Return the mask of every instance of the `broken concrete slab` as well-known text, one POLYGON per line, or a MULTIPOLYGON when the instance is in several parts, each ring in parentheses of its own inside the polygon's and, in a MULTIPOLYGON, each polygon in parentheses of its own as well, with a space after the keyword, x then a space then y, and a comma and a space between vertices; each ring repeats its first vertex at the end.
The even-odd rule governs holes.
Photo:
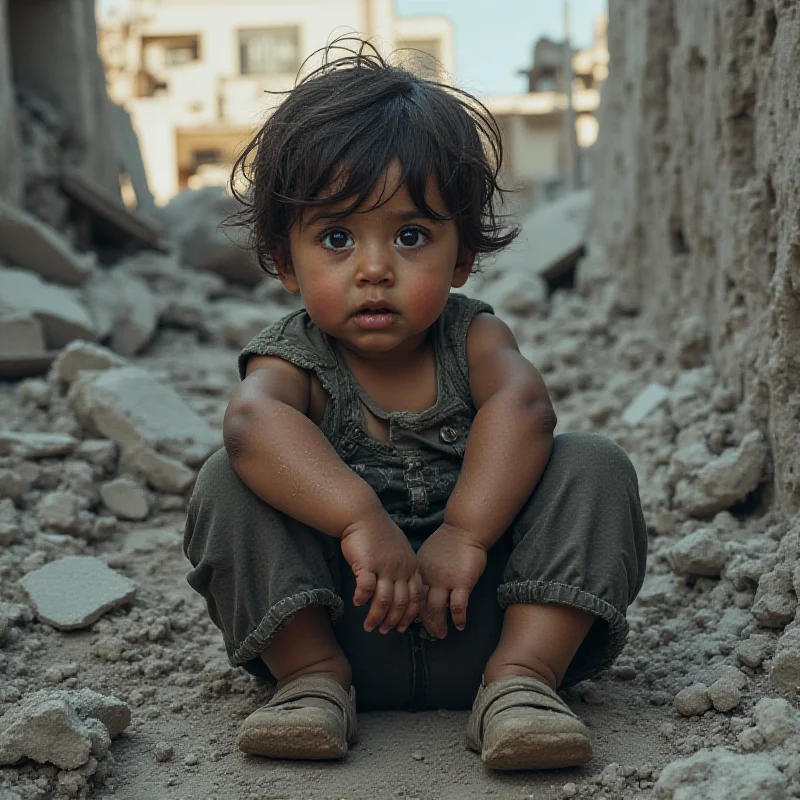
POLYGON ((70 385, 80 370, 102 370, 127 366, 129 361, 111 350, 94 343, 81 340, 75 340, 67 345, 58 355, 52 365, 51 374, 58 382, 64 385, 70 385))
POLYGON ((129 478, 121 477, 100 485, 99 491, 101 499, 108 509, 118 518, 137 521, 146 519, 149 513, 149 506, 146 493, 140 485, 129 478))
POLYGON ((669 394, 669 390, 661 384, 655 383, 651 383, 640 392, 636 396, 624 411, 621 417, 621 421, 628 425, 637 425, 644 421, 649 415, 665 401, 669 394))
POLYGON ((548 305, 548 297, 549 291, 546 281, 539 275, 531 270, 520 273, 510 271, 496 279, 488 282, 480 287, 479 291, 471 296, 478 298, 493 306, 498 313, 502 313, 529 317, 546 312, 548 305))
POLYGON ((140 476, 156 489, 165 493, 184 494, 193 484, 196 477, 195 472, 180 461, 166 456, 148 447, 130 448, 123 452, 121 460, 121 469, 130 471, 140 476))
POLYGON ((95 436, 107 438, 117 442, 124 449, 144 446, 194 467, 200 466, 222 444, 220 432, 214 429, 187 404, 174 389, 158 382, 151 373, 136 367, 126 367, 97 373, 84 372, 78 374, 68 392, 68 402, 80 422, 95 436))
POLYGON ((0 359, 9 356, 25 356, 40 355, 45 352, 45 342, 41 322, 34 316, 27 312, 0 314, 0 359))
POLYGON ((760 484, 769 451, 763 436, 759 431, 751 431, 743 439, 738 447, 729 449, 709 462, 696 473, 678 481, 674 501, 675 505, 689 515, 697 517, 708 517, 726 509, 742 500, 760 484))
POLYGON ((514 242, 497 256, 495 268, 499 270, 511 269, 521 274, 530 271, 549 281, 559 278, 576 265, 585 252, 588 217, 591 204, 592 194, 589 189, 569 194, 551 203, 540 205, 520 221, 520 233, 514 242))
POLYGON ((75 339, 93 340, 95 336, 95 326, 87 310, 72 290, 43 281, 36 275, 25 270, 0 267, 0 314, 21 313, 30 313, 40 321, 48 348, 60 348, 75 339))
POLYGON ((0 765, 13 765, 26 757, 40 763, 51 763, 62 769, 76 769, 85 764, 90 755, 92 747, 91 732, 79 717, 76 711, 63 696, 41 691, 26 697, 7 711, 0 719, 0 765))
POLYGON ((275 323, 285 316, 285 310, 272 305, 266 305, 262 306, 244 302, 227 300, 214 303, 212 307, 221 327, 223 338, 226 344, 236 349, 242 349, 256 335, 263 329, 275 323))
POLYGON ((102 339, 110 338, 112 350, 125 356, 133 355, 146 348, 157 330, 158 322, 158 305, 154 296, 145 283, 138 278, 118 271, 95 276, 86 286, 85 297, 98 332, 98 337, 102 339))
POLYGON ((60 630, 74 630, 88 627, 110 609, 133 601, 137 587, 132 581, 109 568, 102 560, 88 556, 67 556, 27 574, 19 581, 29 598, 35 614, 42 621, 60 630))
POLYGON ((64 457, 71 455, 78 446, 78 441, 73 437, 65 434, 49 433, 21 432, 5 430, 0 430, 0 455, 14 454, 26 459, 34 460, 38 459, 64 457))
POLYGON ((131 720, 131 709, 126 703, 113 696, 101 694, 88 688, 77 690, 61 690, 56 693, 63 697, 76 711, 81 720, 96 719, 103 723, 112 739, 120 735, 128 726, 131 720))
POLYGON ((162 209, 163 220, 167 233, 175 242, 183 262, 193 267, 218 273, 230 281, 252 286, 260 283, 264 276, 247 247, 247 233, 240 227, 221 228, 222 223, 239 209, 238 204, 222 187, 206 187, 198 190, 181 192, 162 209))
POLYGON ((65 285, 80 286, 92 275, 96 267, 95 255, 79 254, 68 239, 61 233, 22 209, 14 207, 0 199, 0 257, 14 266, 34 272, 46 280, 65 285))

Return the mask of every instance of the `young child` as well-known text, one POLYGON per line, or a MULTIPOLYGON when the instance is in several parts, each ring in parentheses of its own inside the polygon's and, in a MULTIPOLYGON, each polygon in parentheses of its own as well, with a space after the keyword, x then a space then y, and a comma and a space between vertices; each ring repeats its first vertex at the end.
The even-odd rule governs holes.
POLYGON ((359 709, 472 708, 465 742, 493 769, 533 769, 575 766, 591 758, 589 730, 557 695, 558 688, 595 675, 615 659, 626 639, 625 612, 645 577, 646 536, 634 469, 619 446, 593 433, 553 435, 557 420, 541 376, 520 353, 512 333, 486 303, 450 291, 466 284, 478 258, 513 241, 496 212, 501 147, 497 126, 488 111, 467 94, 390 65, 365 43, 356 52, 326 62, 292 90, 259 132, 236 166, 248 179, 247 214, 260 264, 305 305, 255 337, 238 357, 242 381, 230 400, 224 423, 224 446, 201 469, 188 511, 184 549, 193 566, 187 580, 207 601, 210 617, 222 632, 230 661, 278 686, 273 698, 244 721, 238 739, 241 750, 274 758, 341 759, 356 740, 356 697, 359 709))

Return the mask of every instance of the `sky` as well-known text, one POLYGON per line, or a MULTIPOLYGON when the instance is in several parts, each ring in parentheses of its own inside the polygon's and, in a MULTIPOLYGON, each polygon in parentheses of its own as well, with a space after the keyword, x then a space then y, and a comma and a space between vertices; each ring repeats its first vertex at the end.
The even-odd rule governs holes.
MULTIPOLYGON (((438 15, 450 17, 454 24, 456 48, 456 84, 476 94, 524 92, 527 82, 516 71, 529 67, 532 61, 532 47, 538 38, 545 36, 558 40, 563 39, 564 29, 563 0, 395 0, 397 13, 401 16, 438 15)), ((591 43, 594 18, 607 9, 607 0, 569 0, 573 45, 582 47, 591 43)), ((121 4, 121 0, 97 0, 102 9, 121 4)))
MULTIPOLYGON (((537 39, 544 35, 559 41, 564 37, 563 0, 395 0, 399 16, 413 16, 431 14, 447 16, 454 22, 456 48, 456 82, 460 87, 477 94, 522 92, 528 88, 525 80, 516 70, 528 68, 532 61, 532 48, 537 39)), ((593 23, 597 15, 607 10, 607 0, 570 0, 571 39, 575 47, 587 46, 592 40, 593 23)))

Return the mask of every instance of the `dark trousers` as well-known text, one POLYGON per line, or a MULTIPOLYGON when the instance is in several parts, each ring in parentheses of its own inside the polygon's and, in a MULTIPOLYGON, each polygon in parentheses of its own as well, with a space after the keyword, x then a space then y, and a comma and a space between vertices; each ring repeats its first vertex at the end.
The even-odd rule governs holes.
MULTIPOLYGON (((210 616, 222 633, 230 661, 267 680, 273 679, 259 655, 299 610, 310 605, 326 606, 335 624, 335 634, 352 667, 359 709, 413 708, 469 709, 487 661, 499 641, 505 606, 515 603, 560 603, 587 610, 598 617, 568 669, 564 686, 592 676, 610 665, 624 646, 627 633, 625 613, 644 580, 647 540, 635 472, 625 453, 614 443, 596 434, 574 433, 555 437, 553 452, 541 480, 507 532, 489 551, 487 568, 469 598, 466 629, 459 633, 451 624, 447 638, 433 641, 416 623, 404 633, 366 633, 362 626, 369 608, 352 605, 355 581, 336 540, 304 525, 264 503, 235 474, 223 449, 213 455, 200 471, 188 511, 183 548, 192 565, 187 580, 206 600, 210 616)), ((410 540, 415 551, 424 540, 410 540)))

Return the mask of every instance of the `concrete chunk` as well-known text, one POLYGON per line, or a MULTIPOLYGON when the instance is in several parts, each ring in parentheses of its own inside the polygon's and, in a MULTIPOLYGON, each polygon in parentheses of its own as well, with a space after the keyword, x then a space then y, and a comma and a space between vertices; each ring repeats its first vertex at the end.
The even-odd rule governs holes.
POLYGON ((121 445, 123 449, 146 446, 192 466, 200 466, 213 451, 221 447, 221 435, 193 410, 173 389, 158 382, 148 371, 135 367, 126 367, 97 373, 83 373, 78 375, 68 393, 69 404, 79 420, 93 435, 111 439, 121 445))
POLYGON ((104 562, 90 556, 67 556, 27 574, 20 581, 28 596, 38 619, 62 631, 88 627, 108 610, 131 601, 137 589, 133 582, 109 568, 104 562))
POLYGON ((74 379, 77 373, 82 370, 100 370, 121 367, 128 365, 127 360, 109 349, 93 343, 80 340, 76 340, 68 344, 53 362, 52 373, 60 383, 70 385, 74 379))
POLYGON ((109 510, 118 518, 130 520, 145 520, 149 513, 149 507, 147 497, 141 486, 129 478, 121 477, 103 484, 100 488, 100 497, 109 510))
POLYGON ((645 419, 659 406, 664 402, 669 394, 669 390, 663 385, 656 383, 652 383, 643 389, 626 408, 621 417, 621 421, 628 425, 638 425, 645 419))
POLYGON ((81 303, 73 291, 41 280, 37 275, 23 270, 0 267, 0 314, 25 313, 35 316, 41 323, 46 344, 50 348, 59 348, 75 339, 84 339, 91 340, 95 338, 95 326, 87 310, 81 303))
POLYGON ((79 442, 74 437, 64 434, 50 433, 20 432, 4 430, 0 430, 0 455, 14 454, 26 459, 37 459, 70 456, 75 450, 79 442))
POLYGON ((0 357, 11 356, 21 356, 45 353, 45 344, 42 326, 39 320, 28 312, 0 315, 0 357))
POLYGON ((78 286, 85 282, 95 269, 94 257, 79 254, 61 233, 25 211, 0 200, 0 257, 13 265, 36 273, 44 279, 65 285, 78 286))

